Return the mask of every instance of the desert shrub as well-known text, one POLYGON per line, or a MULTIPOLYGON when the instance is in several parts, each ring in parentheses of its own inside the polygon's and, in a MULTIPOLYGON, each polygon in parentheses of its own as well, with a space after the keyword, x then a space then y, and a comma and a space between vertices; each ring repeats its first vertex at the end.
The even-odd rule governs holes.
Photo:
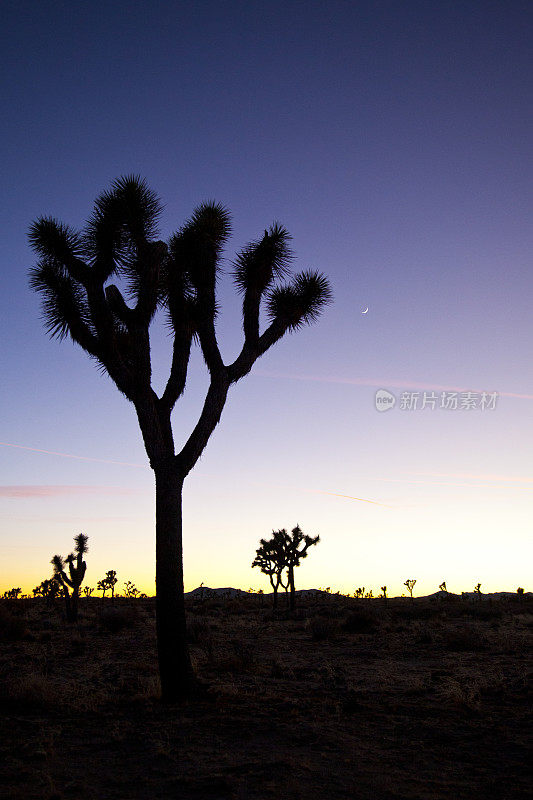
POLYGON ((339 626, 338 621, 321 616, 317 616, 308 620, 306 624, 307 629, 310 633, 313 641, 322 641, 333 638, 337 634, 339 626))
POLYGON ((370 634, 376 631, 377 625, 377 620, 375 616, 371 611, 364 609, 356 609, 349 613, 342 623, 342 630, 347 633, 354 634, 370 634))
POLYGON ((98 622, 101 628, 111 633, 117 633, 127 628, 133 627, 137 620, 138 615, 136 609, 129 607, 111 607, 109 608, 103 608, 100 613, 98 622))
POLYGON ((71 679, 59 679, 37 672, 24 672, 3 682, 1 696, 1 703, 4 707, 11 708, 19 712, 23 709, 27 711, 43 710, 60 714, 66 710, 70 712, 82 712, 100 710, 109 707, 110 697, 105 690, 85 685, 75 677, 71 679))
POLYGON ((9 611, 4 608, 0 608, 0 640, 9 641, 14 641, 22 639, 27 633, 26 621, 20 616, 9 611))

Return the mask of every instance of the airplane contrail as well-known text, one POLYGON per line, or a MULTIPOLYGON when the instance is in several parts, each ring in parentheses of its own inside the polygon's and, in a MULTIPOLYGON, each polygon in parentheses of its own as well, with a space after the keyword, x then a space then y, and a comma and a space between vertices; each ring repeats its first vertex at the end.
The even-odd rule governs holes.
MULTIPOLYGON (((148 466, 130 462, 126 462, 69 454, 61 452, 10 443, 0 441, 0 446, 4 446, 34 452, 85 461, 102 463, 139 468, 148 470, 148 466)), ((301 490, 302 491, 339 497, 382 506, 390 508, 391 506, 373 500, 337 493, 320 490, 308 489, 301 490)), ((8 487, 12 490, 15 487, 8 487)))
MULTIPOLYGON (((364 386, 383 388, 410 389, 417 389, 429 391, 433 390, 454 392, 473 391, 481 395, 481 390, 467 389, 463 387, 429 384, 415 381, 357 378, 346 378, 334 376, 321 376, 305 374, 292 374, 266 370, 256 369, 252 374, 264 377, 337 384, 364 386)), ((508 397, 522 399, 533 400, 532 394, 499 391, 495 393, 500 397, 508 397)))
POLYGON ((111 464, 123 466, 128 466, 137 468, 148 469, 149 466, 135 463, 118 461, 78 455, 25 446, 12 443, 0 442, 0 445, 3 446, 35 452, 68 458, 85 461, 111 464))

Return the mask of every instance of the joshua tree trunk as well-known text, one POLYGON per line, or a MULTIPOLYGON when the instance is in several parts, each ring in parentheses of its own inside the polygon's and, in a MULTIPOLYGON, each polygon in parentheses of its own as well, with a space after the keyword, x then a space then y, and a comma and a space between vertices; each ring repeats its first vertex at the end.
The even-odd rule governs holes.
POLYGON ((183 478, 172 469, 159 468, 155 471, 156 491, 156 621, 158 654, 163 702, 173 702, 190 694, 194 681, 194 676, 187 644, 184 595, 182 544, 182 496, 183 478))
POLYGON ((78 622, 78 599, 79 595, 77 589, 74 589, 71 596, 70 601, 70 622, 78 622))
POLYGON ((73 617, 73 612, 72 608, 71 597, 69 594, 68 590, 65 585, 63 588, 63 595, 65 600, 66 614, 66 618, 67 622, 71 623, 77 621, 73 617))
POLYGON ((290 609, 291 611, 295 609, 295 594, 294 573, 294 569, 293 565, 290 565, 288 571, 288 578, 290 590, 290 609))

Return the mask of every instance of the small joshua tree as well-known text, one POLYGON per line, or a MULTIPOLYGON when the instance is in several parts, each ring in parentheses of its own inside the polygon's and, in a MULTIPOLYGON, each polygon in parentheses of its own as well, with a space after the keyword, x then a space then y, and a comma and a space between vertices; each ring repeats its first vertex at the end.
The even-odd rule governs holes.
POLYGON ((482 594, 481 591, 480 586, 481 588, 481 583, 478 582, 474 588, 474 593, 479 596, 482 594))
POLYGON ((353 596, 359 599, 360 599, 364 598, 365 592, 365 587, 361 587, 357 588, 353 596))
POLYGON ((367 593, 366 591, 365 598, 368 599, 372 599, 373 597, 373 592, 371 588, 367 593))
POLYGON ((413 591, 414 585, 417 583, 416 579, 407 579, 404 583, 408 590, 411 598, 413 597, 413 591))
POLYGON ((387 599, 387 587, 386 585, 381 587, 382 597, 383 599, 387 599))
POLYGON ((105 577, 99 581, 98 580, 97 589, 102 591, 102 597, 105 597, 105 593, 108 589, 111 593, 111 596, 114 601, 115 590, 115 586, 117 582, 116 574, 116 570, 110 570, 106 572, 105 577))
POLYGON ((439 585, 439 589, 441 592, 448 593, 445 580, 439 585))
POLYGON ((256 551, 256 556, 252 564, 252 568, 259 567, 262 573, 268 576, 271 585, 273 589, 273 608, 277 608, 277 597, 280 584, 285 587, 282 581, 282 572, 285 567, 283 546, 278 533, 273 531, 272 540, 260 539, 260 546, 256 551))
POLYGON ((307 555, 308 548, 320 541, 320 536, 311 537, 304 534, 298 524, 289 535, 285 528, 274 532, 271 540, 260 540, 261 547, 256 551, 257 555, 251 567, 260 566, 262 572, 268 575, 274 590, 274 607, 276 604, 279 585, 290 590, 289 606, 292 611, 295 607, 295 593, 294 570, 307 555), (283 581, 283 570, 287 570, 286 582, 283 581))
POLYGON ((54 576, 61 586, 62 592, 65 599, 67 622, 76 622, 78 617, 78 600, 81 586, 86 570, 86 564, 82 557, 88 552, 87 542, 89 537, 81 533, 74 537, 75 545, 75 551, 71 553, 64 559, 59 555, 55 555, 51 562, 54 569, 54 576), (64 571, 68 564, 69 575, 64 571))
POLYGON ((295 605, 295 594, 294 569, 299 566, 301 560, 307 557, 309 547, 317 544, 320 540, 320 536, 312 537, 304 534, 298 525, 292 529, 290 536, 283 528, 281 532, 283 535, 288 580, 290 591, 290 609, 294 611, 295 605))
POLYGON ((85 597, 90 597, 92 594, 94 590, 94 587, 91 587, 85 586, 83 590, 83 593, 85 597))
POLYGON ((134 583, 128 580, 128 581, 124 583, 125 589, 124 588, 125 597, 130 598, 135 598, 139 595, 139 591, 134 584, 134 583))

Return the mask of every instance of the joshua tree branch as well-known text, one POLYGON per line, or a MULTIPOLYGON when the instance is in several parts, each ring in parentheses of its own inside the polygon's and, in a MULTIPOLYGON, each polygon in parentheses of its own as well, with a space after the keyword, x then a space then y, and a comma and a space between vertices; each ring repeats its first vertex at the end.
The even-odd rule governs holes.
POLYGON ((238 357, 227 369, 230 382, 236 382, 246 375, 251 369, 256 360, 260 357, 276 342, 285 334, 289 325, 280 319, 275 319, 259 338, 255 346, 245 341, 244 345, 238 357))
POLYGON ((186 476, 196 463, 220 419, 225 403, 229 386, 229 382, 225 371, 213 376, 199 420, 188 440, 176 458, 176 464, 181 475, 186 476))
POLYGON ((171 411, 179 398, 185 389, 192 338, 192 331, 187 332, 181 332, 175 335, 171 368, 170 373, 165 389, 161 398, 161 405, 171 411))

